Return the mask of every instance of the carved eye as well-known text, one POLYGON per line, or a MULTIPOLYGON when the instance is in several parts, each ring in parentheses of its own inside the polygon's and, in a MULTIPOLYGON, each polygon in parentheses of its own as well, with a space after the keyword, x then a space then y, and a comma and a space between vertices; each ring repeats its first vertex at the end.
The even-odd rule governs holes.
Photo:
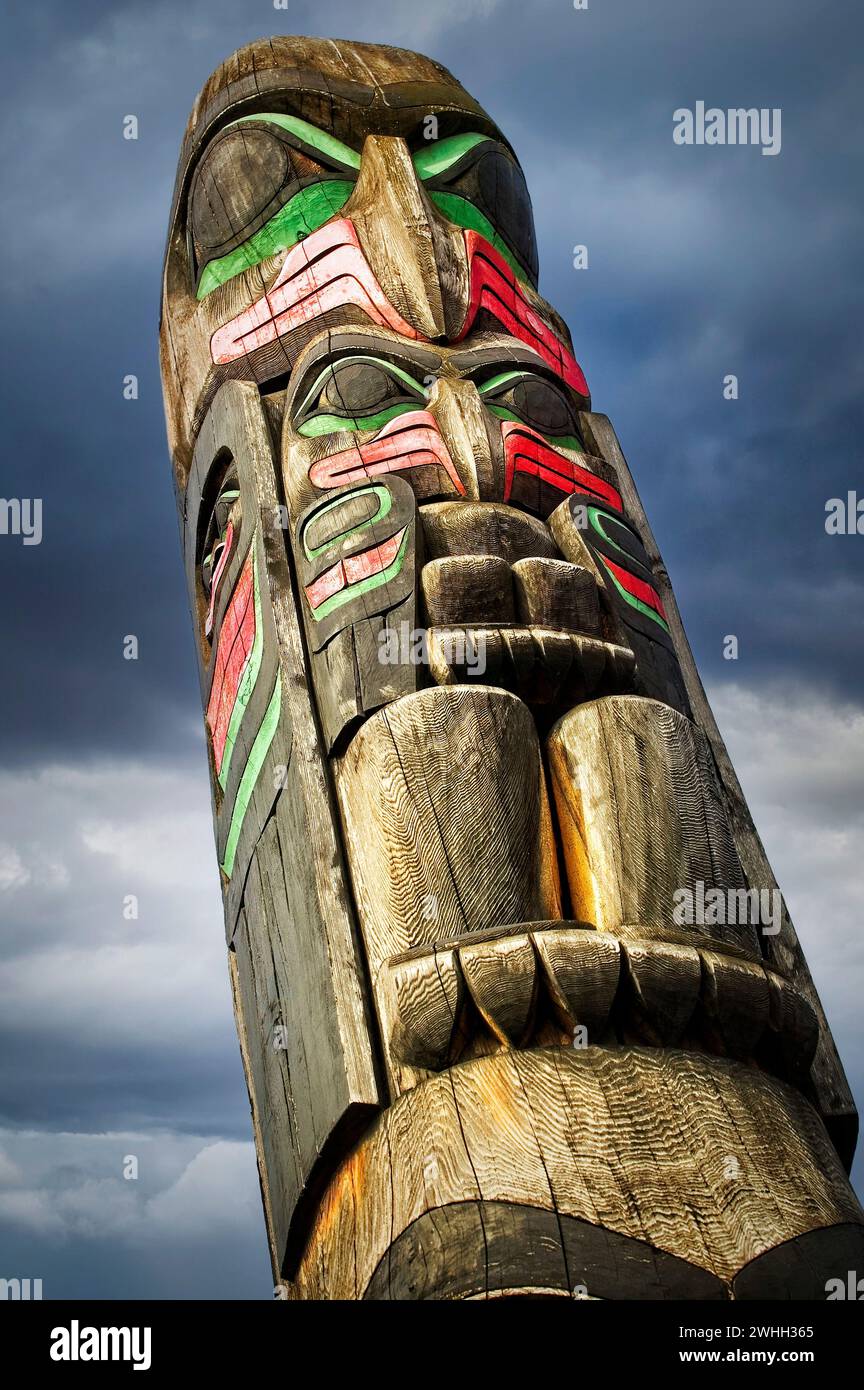
POLYGON ((483 152, 475 167, 475 175, 479 192, 478 204, 525 267, 534 284, 538 275, 538 259, 531 202, 524 176, 514 161, 499 148, 483 152))
POLYGON ((418 152, 414 157, 418 172, 427 184, 430 199, 449 220, 479 231, 502 253, 519 275, 537 286, 538 259, 531 202, 521 169, 507 150, 495 140, 474 133, 447 138, 437 149, 418 152))
POLYGON ((344 430, 376 430, 398 414, 424 407, 426 398, 423 386, 399 366, 380 359, 352 355, 328 365, 317 377, 294 415, 295 428, 301 435, 314 436, 344 430))
POLYGON ((546 379, 529 372, 505 372, 478 387, 485 405, 501 419, 520 421, 559 446, 582 451, 583 447, 579 435, 576 414, 570 402, 561 390, 546 379))
POLYGON ((199 300, 235 275, 294 245, 341 210, 353 189, 359 157, 332 137, 297 118, 272 113, 259 117, 242 118, 215 138, 199 162, 191 185, 188 207, 188 231, 199 300))
POLYGON ((282 201, 282 190, 297 178, 290 160, 288 147, 268 131, 254 128, 228 130, 211 145, 198 168, 190 196, 190 224, 196 251, 200 261, 223 254, 245 240, 275 212, 282 201))

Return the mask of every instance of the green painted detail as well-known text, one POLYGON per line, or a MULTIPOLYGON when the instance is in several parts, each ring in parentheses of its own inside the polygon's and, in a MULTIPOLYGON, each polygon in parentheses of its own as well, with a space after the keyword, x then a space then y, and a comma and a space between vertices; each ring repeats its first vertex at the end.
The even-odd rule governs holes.
POLYGON ((389 566, 377 573, 360 580, 328 598, 316 609, 311 610, 313 618, 318 622, 334 610, 361 594, 369 592, 386 583, 397 575, 402 567, 409 537, 407 530, 396 556, 389 566))
POLYGON ((590 524, 609 545, 623 555, 632 563, 634 558, 627 550, 616 542, 606 531, 602 519, 605 514, 600 512, 595 506, 588 506, 587 511, 590 524))
POLYGON ((331 134, 297 117, 280 113, 256 113, 238 119, 227 128, 254 121, 266 121, 276 125, 295 135, 302 141, 327 157, 356 169, 360 168, 360 155, 331 134))
POLYGON ((466 153, 478 144, 490 140, 489 136, 477 133, 461 133, 440 141, 433 141, 413 155, 413 161, 416 172, 422 180, 427 180, 444 172, 454 164, 466 153))
POLYGON ((476 231, 485 238, 504 259, 519 279, 527 283, 532 283, 531 278, 483 213, 467 199, 457 194, 434 189, 429 191, 430 199, 448 219, 460 226, 476 231))
POLYGON ((353 189, 353 183, 339 180, 327 180, 301 189, 266 223, 248 240, 224 256, 209 262, 202 272, 196 296, 199 301, 223 283, 280 251, 290 249, 306 235, 316 230, 342 209, 353 189))
POLYGON ((487 402, 486 407, 490 412, 494 414, 499 418, 519 423, 524 423, 518 415, 507 407, 487 402))
POLYGON ((416 409, 416 404, 412 402, 401 402, 374 415, 362 417, 346 417, 334 415, 317 416, 300 426, 298 433, 307 437, 336 433, 341 430, 359 431, 380 429, 383 425, 399 415, 416 409))
MULTIPOLYGON (((231 761, 238 732, 261 668, 263 649, 263 629, 257 565, 253 553, 253 583, 255 622, 255 633, 251 650, 239 683, 229 722, 223 753, 223 757, 218 779, 223 791, 226 785, 231 761)), ((256 544, 254 535, 252 545, 256 544)))
POLYGON ((233 871, 237 845, 252 794, 266 756, 274 737, 280 716, 281 702, 281 678, 277 675, 275 687, 260 727, 253 743, 238 789, 233 809, 222 867, 223 872, 230 878, 233 871))
MULTIPOLYGON (((614 574, 604 562, 604 566, 618 593, 627 604, 645 616, 656 622, 665 632, 669 633, 669 626, 660 615, 652 608, 626 590, 614 574)), ((601 554, 600 559, 604 560, 601 554)))
MULTIPOLYGON (((583 446, 580 440, 574 436, 563 436, 541 435, 553 448, 562 448, 577 452, 584 452, 583 446)), ((492 403, 484 402, 489 410, 500 418, 513 421, 522 424, 526 423, 519 416, 506 407, 497 405, 492 403)))
POLYGON ((424 399, 426 394, 422 385, 398 365, 372 355, 359 353, 343 357, 323 368, 304 397, 302 404, 295 412, 296 417, 302 416, 310 406, 335 366, 360 363, 368 363, 380 368, 400 380, 424 399))
POLYGON ((529 372, 514 369, 500 373, 482 384, 477 388, 482 396, 493 391, 510 381, 524 380, 534 374, 529 372))
MULTIPOLYGON (((303 543, 307 558, 311 559, 334 546, 359 531, 367 528, 386 518, 392 507, 392 497, 389 489, 381 485, 376 485, 368 489, 363 489, 351 495, 356 497, 370 491, 378 498, 379 508, 374 516, 348 529, 339 535, 319 546, 311 549, 305 544, 305 527, 303 543)), ((343 505, 345 498, 337 498, 314 514, 315 521, 328 512, 343 505)))

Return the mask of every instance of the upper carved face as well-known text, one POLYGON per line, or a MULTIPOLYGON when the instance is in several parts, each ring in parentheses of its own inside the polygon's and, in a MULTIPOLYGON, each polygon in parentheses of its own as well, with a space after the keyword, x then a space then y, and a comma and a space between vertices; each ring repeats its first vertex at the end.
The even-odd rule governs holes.
POLYGON ((536 292, 538 270, 532 211, 525 181, 513 152, 490 118, 443 68, 418 54, 376 46, 283 38, 250 46, 215 73, 195 105, 181 162, 167 253, 163 315, 163 369, 179 378, 181 392, 168 424, 176 465, 183 480, 196 430, 220 382, 229 376, 256 381, 264 392, 277 392, 314 351, 321 379, 317 397, 307 400, 315 381, 305 390, 300 435, 322 437, 330 420, 352 418, 354 433, 413 397, 421 406, 440 362, 423 344, 471 344, 491 332, 502 342, 497 356, 490 344, 481 371, 463 375, 483 391, 482 405, 569 444, 579 438, 571 417, 587 404, 587 387, 562 321, 536 292), (387 354, 341 366, 327 361, 327 335, 350 326, 378 329, 391 345, 387 354), (515 345, 522 345, 521 381, 510 375, 515 345))

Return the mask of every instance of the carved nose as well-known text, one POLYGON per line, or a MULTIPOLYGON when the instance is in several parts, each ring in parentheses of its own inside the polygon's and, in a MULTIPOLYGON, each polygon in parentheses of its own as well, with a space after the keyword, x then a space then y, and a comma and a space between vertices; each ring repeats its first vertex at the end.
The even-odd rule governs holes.
POLYGON ((504 495, 504 481, 503 460, 498 458, 491 444, 486 422, 486 415, 477 387, 471 382, 459 379, 439 378, 431 394, 428 407, 435 419, 460 478, 465 485, 467 498, 481 500, 501 500, 504 495))
POLYGON ((459 274, 460 254, 464 263, 464 253, 458 238, 454 239, 445 221, 436 214, 419 179, 405 141, 400 138, 368 135, 364 143, 357 186, 344 211, 354 223, 364 252, 384 292, 403 318, 428 339, 442 338, 465 311, 457 288, 465 277, 459 274), (448 297, 459 302, 448 304, 447 282, 455 288, 448 297))

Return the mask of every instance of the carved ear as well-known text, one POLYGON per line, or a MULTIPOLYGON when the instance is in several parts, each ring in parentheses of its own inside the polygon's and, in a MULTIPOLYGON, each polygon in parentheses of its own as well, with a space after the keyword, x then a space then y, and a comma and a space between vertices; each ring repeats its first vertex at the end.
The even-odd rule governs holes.
POLYGON ((412 648, 416 614, 417 556, 416 498, 408 482, 394 474, 331 490, 303 510, 290 532, 298 583, 298 591, 318 708, 327 745, 331 750, 364 715, 417 688, 419 666, 412 648))

